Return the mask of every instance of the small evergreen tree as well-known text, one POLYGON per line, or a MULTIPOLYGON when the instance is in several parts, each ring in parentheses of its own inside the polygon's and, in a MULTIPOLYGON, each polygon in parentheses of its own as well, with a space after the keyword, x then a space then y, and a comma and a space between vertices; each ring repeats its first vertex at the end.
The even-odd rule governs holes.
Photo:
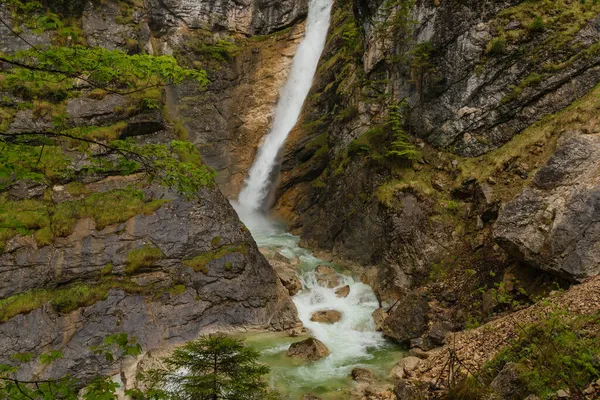
POLYGON ((259 353, 253 349, 245 347, 242 340, 224 336, 214 336, 205 336, 178 349, 171 355, 163 360, 164 367, 149 371, 144 377, 144 381, 150 386, 148 393, 157 398, 196 400, 262 400, 278 398, 277 394, 269 391, 264 376, 269 373, 269 367, 257 362, 259 353))

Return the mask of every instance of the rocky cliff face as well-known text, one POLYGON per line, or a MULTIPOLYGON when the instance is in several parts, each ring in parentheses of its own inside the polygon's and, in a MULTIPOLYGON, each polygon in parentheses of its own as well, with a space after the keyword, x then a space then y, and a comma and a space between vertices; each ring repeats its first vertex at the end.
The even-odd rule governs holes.
MULTIPOLYGON (((101 147, 80 155, 76 146, 66 144, 56 150, 57 163, 45 169, 48 179, 37 183, 26 179, 15 183, 0 198, 2 225, 0 264, 0 331, 5 339, 0 344, 0 362, 10 362, 13 354, 27 351, 36 355, 57 349, 65 356, 48 367, 33 361, 20 370, 21 376, 58 377, 69 373, 80 378, 117 372, 119 367, 100 359, 93 363, 90 348, 112 333, 125 333, 136 338, 146 352, 189 341, 206 331, 246 329, 289 329, 298 324, 295 308, 287 292, 228 202, 216 186, 207 186, 191 198, 147 182, 145 175, 111 176, 110 171, 95 172, 90 157, 103 156, 101 147), (18 230, 5 229, 7 209, 17 220, 18 230), (52 168, 68 168, 70 178, 59 178, 52 168)), ((98 91, 81 82, 76 95, 29 100, 3 87, 0 114, 1 131, 13 134, 51 130, 58 114, 70 129, 83 129, 99 141, 129 140, 139 144, 161 144, 192 139, 204 150, 207 129, 198 120, 188 124, 189 132, 179 118, 192 116, 208 104, 217 89, 223 89, 205 117, 204 122, 230 104, 225 120, 242 109, 242 104, 229 96, 239 96, 255 106, 241 116, 237 128, 251 130, 266 129, 279 82, 284 79, 292 53, 303 28, 301 24, 281 34, 253 40, 237 37, 248 45, 242 58, 234 63, 216 35, 191 29, 214 29, 247 34, 276 31, 301 19, 307 6, 301 2, 257 2, 133 4, 116 2, 90 3, 81 9, 81 41, 87 45, 118 49, 134 54, 141 51, 174 52, 183 63, 196 61, 195 67, 216 71, 224 68, 207 93, 188 85, 165 91, 149 90, 126 96, 98 91), (196 59, 186 58, 188 43, 195 43, 203 56, 196 59), (196 103, 182 98, 195 89, 196 103), (258 92, 253 85, 266 82, 258 92), (244 20, 246 11, 252 20, 244 20), (185 105, 193 111, 186 114, 185 105)), ((51 32, 36 33, 23 27, 23 37, 41 47, 57 40, 51 32)), ((0 47, 9 53, 20 49, 21 40, 4 31, 0 47)), ((200 164, 197 153, 173 155, 200 164)), ((232 133, 214 128, 223 139, 232 133)), ((3 19, 10 20, 10 13, 2 6, 3 19)), ((247 147, 256 148, 257 135, 247 147)))
POLYGON ((150 27, 156 32, 163 32, 169 28, 183 26, 190 29, 202 29, 212 31, 228 31, 247 35, 262 34, 267 34, 292 25, 300 20, 306 15, 308 2, 304 0, 297 1, 293 0, 278 1, 266 0, 204 0, 200 1, 180 0, 150 0, 148 4, 150 27))
MULTIPOLYGON (((496 217, 499 204, 517 194, 532 174, 551 155, 562 126, 544 142, 537 125, 526 131, 536 120, 562 109, 592 89, 600 79, 597 46, 597 6, 536 5, 517 1, 489 2, 388 1, 338 1, 335 6, 334 21, 313 92, 302 119, 287 144, 276 210, 310 243, 365 265, 378 265, 371 275, 379 274, 393 293, 425 278, 436 265, 446 265, 449 258, 471 254, 490 240, 489 225, 496 217), (412 142, 420 154, 411 161, 390 157, 391 144, 399 135, 391 129, 388 108, 400 103, 403 129, 413 136, 412 142)), ((491 251, 492 258, 504 266, 503 252, 491 251)))
POLYGON ((597 158, 599 136, 595 135, 578 136, 566 139, 564 143, 546 165, 539 169, 529 186, 519 195, 504 206, 494 228, 494 234, 497 241, 508 251, 524 261, 542 270, 549 271, 569 279, 582 280, 600 273, 598 255, 597 219, 599 206, 597 188, 598 156, 597 158))

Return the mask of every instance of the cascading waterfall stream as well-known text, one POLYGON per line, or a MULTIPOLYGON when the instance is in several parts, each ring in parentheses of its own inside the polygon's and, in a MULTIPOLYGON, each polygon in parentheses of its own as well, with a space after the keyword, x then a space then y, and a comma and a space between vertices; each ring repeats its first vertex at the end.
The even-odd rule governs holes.
POLYGON ((330 355, 316 362, 305 364, 299 364, 285 356, 289 344, 299 338, 280 337, 276 340, 260 338, 248 338, 261 353, 264 361, 272 367, 272 385, 295 398, 309 391, 318 393, 328 399, 343 387, 351 387, 352 383, 349 377, 350 370, 357 365, 369 365, 383 374, 389 363, 397 358, 398 354, 375 328, 371 315, 378 306, 377 299, 371 288, 348 275, 341 275, 340 286, 350 285, 350 294, 345 298, 337 297, 335 289, 319 285, 315 275, 315 267, 326 262, 313 256, 309 250, 300 248, 298 244, 299 238, 287 233, 261 212, 272 184, 272 174, 277 165, 279 153, 289 133, 296 123, 310 89, 326 39, 333 0, 310 0, 305 36, 295 55, 289 77, 281 92, 272 127, 259 150, 237 202, 231 201, 241 219, 249 229, 259 246, 280 252, 284 257, 300 259, 298 270, 304 289, 293 298, 299 317, 312 336, 322 341, 330 351, 330 355), (326 324, 311 321, 311 314, 321 310, 336 310, 342 312, 342 320, 333 324, 326 324))
POLYGON ((297 50, 288 79, 280 94, 280 98, 275 113, 273 125, 257 153, 244 187, 238 198, 239 205, 249 211, 256 212, 261 208, 269 191, 271 183, 271 176, 277 162, 279 152, 299 117, 305 100, 310 90, 320 57, 325 45, 333 0, 310 0, 305 36, 297 50))

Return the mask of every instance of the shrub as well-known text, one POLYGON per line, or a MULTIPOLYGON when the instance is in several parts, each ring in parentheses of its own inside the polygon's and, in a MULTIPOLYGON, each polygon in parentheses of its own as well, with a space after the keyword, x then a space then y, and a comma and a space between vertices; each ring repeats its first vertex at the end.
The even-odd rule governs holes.
POLYGON ((545 24, 543 18, 539 16, 537 16, 528 27, 529 31, 534 32, 543 32, 545 29, 545 24))
POLYGON ((505 54, 507 50, 507 43, 506 38, 502 37, 496 37, 498 38, 493 38, 488 44, 487 49, 487 53, 493 55, 497 56, 505 54))

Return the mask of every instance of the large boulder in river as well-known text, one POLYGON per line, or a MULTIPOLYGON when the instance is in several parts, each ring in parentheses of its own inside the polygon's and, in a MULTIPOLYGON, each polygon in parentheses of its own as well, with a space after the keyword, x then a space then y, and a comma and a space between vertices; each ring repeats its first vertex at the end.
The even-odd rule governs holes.
POLYGON ((600 273, 600 182, 600 135, 578 135, 565 142, 552 158, 536 173, 530 185, 519 195, 504 206, 494 227, 494 235, 496 240, 504 249, 524 262, 536 268, 553 273, 575 281, 580 281, 586 278, 600 273))
POLYGON ((315 272, 316 279, 318 284, 325 287, 332 288, 336 287, 340 285, 340 278, 336 271, 330 266, 326 265, 320 265, 316 267, 315 272))
POLYGON ((383 329, 384 322, 388 315, 383 308, 378 308, 372 313, 372 317, 375 325, 375 330, 378 331, 382 331, 383 329))
POLYGON ((315 338, 312 337, 302 341, 291 344, 286 355, 293 357, 300 358, 305 360, 314 361, 318 360, 328 355, 329 351, 325 344, 315 338))
POLYGON ((403 343, 409 342, 411 339, 419 337, 424 334, 428 326, 430 308, 426 298, 420 293, 415 291, 409 293, 393 308, 384 322, 383 327, 384 335, 397 341, 403 343))
POLYGON ((315 312, 311 316, 311 321, 316 322, 333 324, 341 320, 342 313, 336 310, 323 310, 315 312))
POLYGON ((290 296, 293 296, 302 290, 302 283, 298 276, 297 271, 289 259, 277 252, 270 254, 263 253, 277 274, 282 284, 288 291, 290 296))

